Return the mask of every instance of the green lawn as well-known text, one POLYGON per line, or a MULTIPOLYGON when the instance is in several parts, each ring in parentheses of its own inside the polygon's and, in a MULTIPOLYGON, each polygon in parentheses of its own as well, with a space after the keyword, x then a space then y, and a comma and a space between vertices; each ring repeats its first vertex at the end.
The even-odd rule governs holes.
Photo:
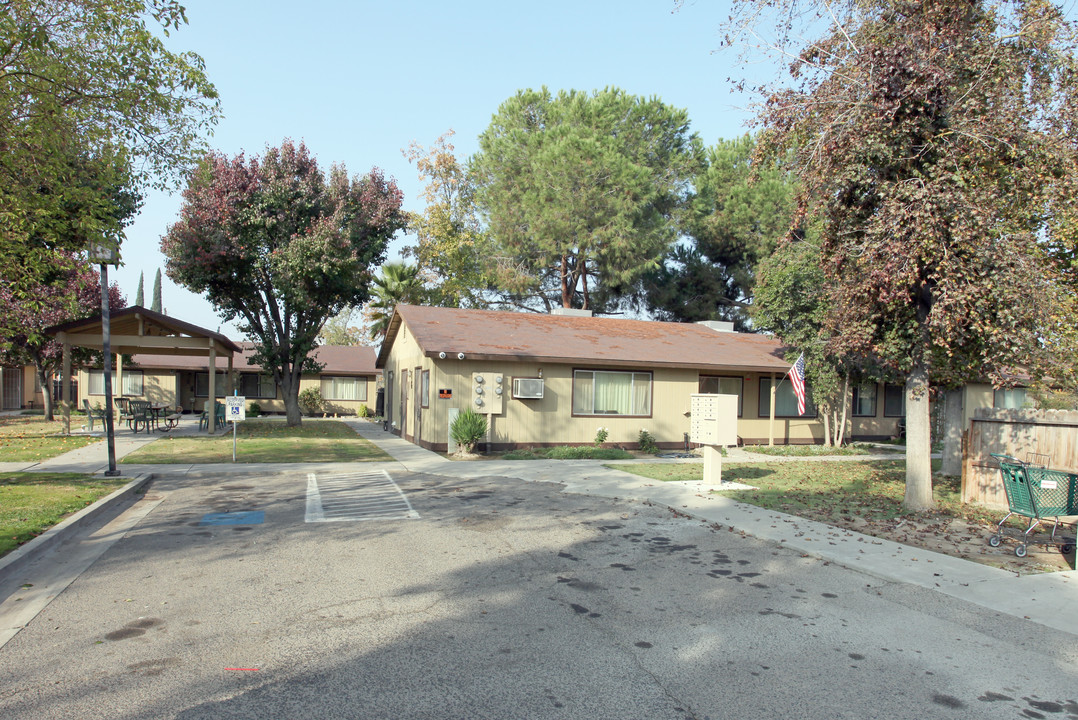
MULTIPOLYGON (((48 459, 95 442, 100 442, 102 438, 86 436, 62 436, 63 424, 60 420, 48 422, 42 416, 28 415, 0 417, 0 460, 16 462, 38 461, 48 459)), ((73 429, 82 424, 82 416, 73 415, 71 421, 73 429)))
MULTIPOLYGON (((289 428, 282 421, 268 419, 248 420, 239 424, 237 431, 236 462, 265 463, 387 461, 393 459, 340 421, 305 418, 299 427, 289 428)), ((220 435, 211 437, 166 436, 127 455, 121 462, 128 464, 194 464, 232 462, 233 436, 230 429, 220 435)))
POLYGON ((0 557, 27 542, 73 513, 89 505, 130 481, 130 478, 109 478, 69 473, 2 473, 0 477, 0 557))
MULTIPOLYGON (((756 486, 756 490, 728 490, 721 493, 736 500, 778 511, 828 522, 851 517, 870 519, 889 519, 903 515, 902 504, 905 486, 905 461, 862 461, 755 463, 723 463, 722 480, 756 486)), ((961 504, 960 479, 937 477, 933 478, 933 489, 939 512, 978 521, 989 520, 994 514, 976 506, 961 504)), ((613 465, 617 469, 662 481, 702 480, 702 464, 642 464, 613 465)))

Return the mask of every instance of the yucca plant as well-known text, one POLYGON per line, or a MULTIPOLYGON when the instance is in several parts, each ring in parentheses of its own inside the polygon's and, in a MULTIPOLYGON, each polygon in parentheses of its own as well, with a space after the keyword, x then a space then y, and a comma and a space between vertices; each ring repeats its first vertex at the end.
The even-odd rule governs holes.
POLYGON ((463 453, 472 453, 478 443, 486 434, 488 426, 486 417, 476 412, 469 407, 460 412, 450 427, 450 434, 452 438, 460 447, 463 453))

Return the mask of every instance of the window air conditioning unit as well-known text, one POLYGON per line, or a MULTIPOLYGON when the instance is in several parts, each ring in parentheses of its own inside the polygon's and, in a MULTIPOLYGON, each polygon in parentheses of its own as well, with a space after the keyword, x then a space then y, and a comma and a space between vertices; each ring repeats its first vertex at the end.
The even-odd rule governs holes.
POLYGON ((523 399, 542 399, 544 395, 544 380, 541 378, 514 378, 513 385, 513 397, 523 399))

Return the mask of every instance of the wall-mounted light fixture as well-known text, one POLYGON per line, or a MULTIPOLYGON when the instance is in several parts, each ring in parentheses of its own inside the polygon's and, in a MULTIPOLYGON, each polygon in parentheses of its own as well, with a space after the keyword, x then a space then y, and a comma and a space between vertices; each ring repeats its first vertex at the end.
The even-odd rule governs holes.
POLYGON ((464 360, 465 358, 465 354, 462 352, 458 352, 457 357, 458 360, 464 360))
POLYGON ((446 358, 446 354, 444 351, 440 351, 438 355, 439 359, 444 359, 446 358))

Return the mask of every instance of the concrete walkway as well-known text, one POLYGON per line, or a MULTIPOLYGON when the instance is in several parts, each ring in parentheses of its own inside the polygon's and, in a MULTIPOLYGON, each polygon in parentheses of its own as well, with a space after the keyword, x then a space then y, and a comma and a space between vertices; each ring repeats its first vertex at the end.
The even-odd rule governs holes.
MULTIPOLYGON (((603 466, 611 461, 515 461, 495 460, 455 461, 426 450, 382 430, 380 424, 348 418, 345 422, 392 457, 394 462, 363 463, 364 469, 404 470, 459 478, 498 477, 562 484, 565 492, 632 500, 666 506, 674 512, 719 525, 884 579, 918 585, 1003 613, 1030 620, 1058 630, 1078 634, 1078 574, 1074 571, 1018 576, 1014 573, 741 503, 710 493, 713 487, 700 482, 659 482, 603 466)), ((119 465, 124 476, 195 475, 199 476, 300 474, 356 468, 354 463, 311 463, 305 464, 119 465)), ((31 464, 0 463, 0 471, 25 470, 100 473, 107 463, 105 443, 97 443, 47 461, 31 464)), ((161 437, 129 434, 116 437, 117 458, 161 437)), ((735 451, 727 460, 782 461, 771 457, 735 451)), ((181 428, 183 435, 197 428, 197 418, 193 418, 194 428, 181 428)))

